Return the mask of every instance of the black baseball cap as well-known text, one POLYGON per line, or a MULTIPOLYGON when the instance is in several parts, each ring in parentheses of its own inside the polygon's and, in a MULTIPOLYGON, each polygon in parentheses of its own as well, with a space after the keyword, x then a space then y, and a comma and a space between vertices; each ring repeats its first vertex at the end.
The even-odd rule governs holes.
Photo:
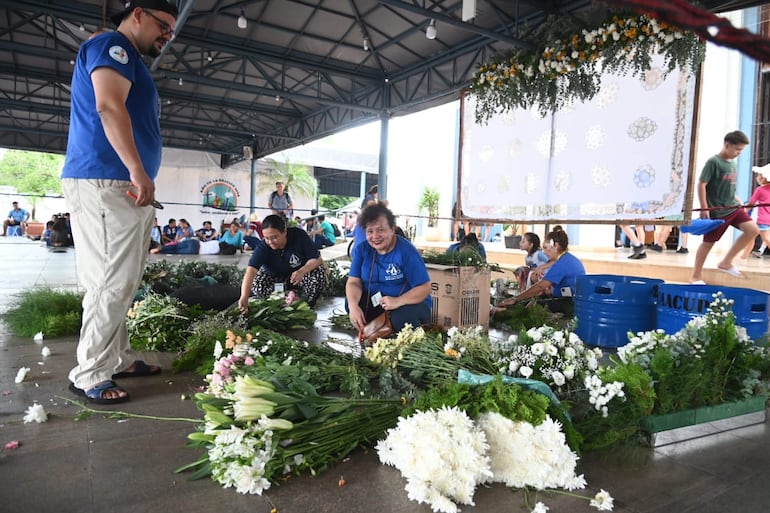
POLYGON ((176 18, 178 14, 178 10, 176 6, 169 3, 165 0, 130 0, 124 2, 123 10, 116 14, 110 17, 111 21, 116 25, 120 25, 124 18, 136 8, 141 8, 166 12, 176 18))

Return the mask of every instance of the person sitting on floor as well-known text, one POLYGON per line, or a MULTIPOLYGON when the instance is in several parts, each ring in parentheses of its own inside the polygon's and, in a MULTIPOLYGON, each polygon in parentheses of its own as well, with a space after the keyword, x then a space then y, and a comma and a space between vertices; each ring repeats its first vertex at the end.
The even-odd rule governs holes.
POLYGON ((54 222, 55 221, 51 220, 46 222, 46 227, 42 235, 42 240, 45 242, 46 246, 51 246, 50 237, 54 223, 54 222))
POLYGON ((479 241, 475 233, 468 233, 463 237, 461 241, 450 245, 447 250, 447 253, 459 252, 466 249, 471 249, 475 251, 486 261, 486 251, 483 245, 479 241))
POLYGON ((534 298, 543 298, 543 304, 552 311, 571 315, 575 309, 571 299, 575 293, 576 276, 586 275, 585 268, 580 260, 568 251, 568 238, 566 232, 560 230, 547 233, 542 249, 552 262, 542 279, 525 291, 514 297, 501 301, 497 307, 504 307, 513 305, 519 302, 534 298))
POLYGON ((176 219, 172 218, 168 219, 168 224, 163 227, 161 235, 161 244, 167 244, 176 240, 179 232, 179 228, 176 223, 176 219))
POLYGON ((187 220, 183 218, 180 218, 179 221, 177 234, 176 239, 178 241, 185 239, 192 238, 196 238, 195 232, 187 220))
POLYGON ((319 250, 336 244, 336 238, 333 226, 326 220, 324 215, 318 215, 316 224, 314 226, 313 239, 316 246, 319 250))
POLYGON ((203 227, 195 232, 200 241, 210 241, 218 239, 218 234, 217 230, 212 227, 212 222, 207 220, 203 222, 203 227))
POLYGON ((227 255, 234 255, 238 249, 243 253, 244 240, 244 236, 239 223, 234 219, 230 224, 228 230, 223 232, 219 240, 220 254, 227 255))
POLYGON ((533 270, 547 263, 549 260, 548 256, 542 251, 539 236, 531 231, 524 234, 520 243, 520 249, 526 251, 525 260, 525 265, 516 268, 513 273, 518 277, 519 285, 519 290, 522 291, 527 289, 532 285, 533 281, 531 275, 533 270))
POLYGON ((243 278, 239 303, 240 310, 244 313, 248 311, 250 296, 267 297, 277 290, 297 290, 302 298, 306 300, 310 306, 314 306, 328 282, 320 253, 305 231, 296 227, 288 227, 283 216, 273 214, 264 218, 262 225, 264 236, 262 240, 254 240, 255 246, 243 278))

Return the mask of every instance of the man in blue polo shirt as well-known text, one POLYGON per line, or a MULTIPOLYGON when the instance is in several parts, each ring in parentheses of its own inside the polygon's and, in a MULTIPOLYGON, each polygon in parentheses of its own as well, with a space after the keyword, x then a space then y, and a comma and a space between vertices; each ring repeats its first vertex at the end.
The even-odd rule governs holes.
POLYGON ((71 216, 73 235, 78 242, 76 260, 78 275, 85 289, 82 324, 77 352, 77 364, 69 374, 71 391, 91 402, 109 404, 126 401, 130 397, 113 379, 157 374, 161 369, 131 358, 125 318, 141 279, 147 256, 147 246, 154 219, 155 179, 160 166, 162 146, 159 122, 159 100, 156 86, 142 56, 157 57, 174 34, 177 8, 164 0, 130 0, 111 19, 118 27, 116 31, 99 33, 82 44, 75 63, 71 88, 71 111, 67 152, 62 174, 62 187, 71 216))
POLYGON ((21 230, 21 236, 26 235, 27 229, 27 223, 29 219, 29 213, 25 210, 19 207, 18 201, 14 201, 12 204, 12 209, 3 223, 3 236, 6 236, 8 227, 13 226, 19 226, 21 230))

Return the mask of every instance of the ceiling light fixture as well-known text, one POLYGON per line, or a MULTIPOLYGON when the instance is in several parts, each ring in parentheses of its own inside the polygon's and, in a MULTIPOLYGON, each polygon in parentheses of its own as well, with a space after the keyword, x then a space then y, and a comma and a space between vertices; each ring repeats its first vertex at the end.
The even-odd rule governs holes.
POLYGON ((472 19, 476 17, 476 6, 477 0, 462 0, 462 21, 467 22, 472 19))
POLYGON ((210 52, 207 52, 207 57, 206 57, 208 62, 210 62, 214 59, 213 58, 210 52))
POLYGON ((432 19, 431 20, 425 32, 426 36, 427 39, 432 40, 436 38, 437 36, 437 31, 435 21, 436 20, 432 19))
POLYGON ((79 26, 79 30, 82 32, 86 30, 86 28, 82 22, 79 26))
POLYGON ((178 82, 179 86, 183 86, 184 84, 183 78, 180 77, 178 82))
POLYGON ((369 45, 369 41, 367 37, 364 37, 363 42, 363 50, 365 51, 369 51, 370 47, 369 45))
POLYGON ((237 20, 237 27, 240 29, 246 29, 248 25, 248 21, 246 17, 243 9, 241 9, 241 13, 237 20))

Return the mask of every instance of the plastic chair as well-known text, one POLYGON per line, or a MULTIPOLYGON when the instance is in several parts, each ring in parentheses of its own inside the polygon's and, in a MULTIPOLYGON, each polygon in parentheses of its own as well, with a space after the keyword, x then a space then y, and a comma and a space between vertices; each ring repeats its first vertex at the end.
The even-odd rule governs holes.
POLYGON ((12 225, 7 227, 7 231, 6 235, 9 237, 21 237, 22 235, 21 225, 12 225))

